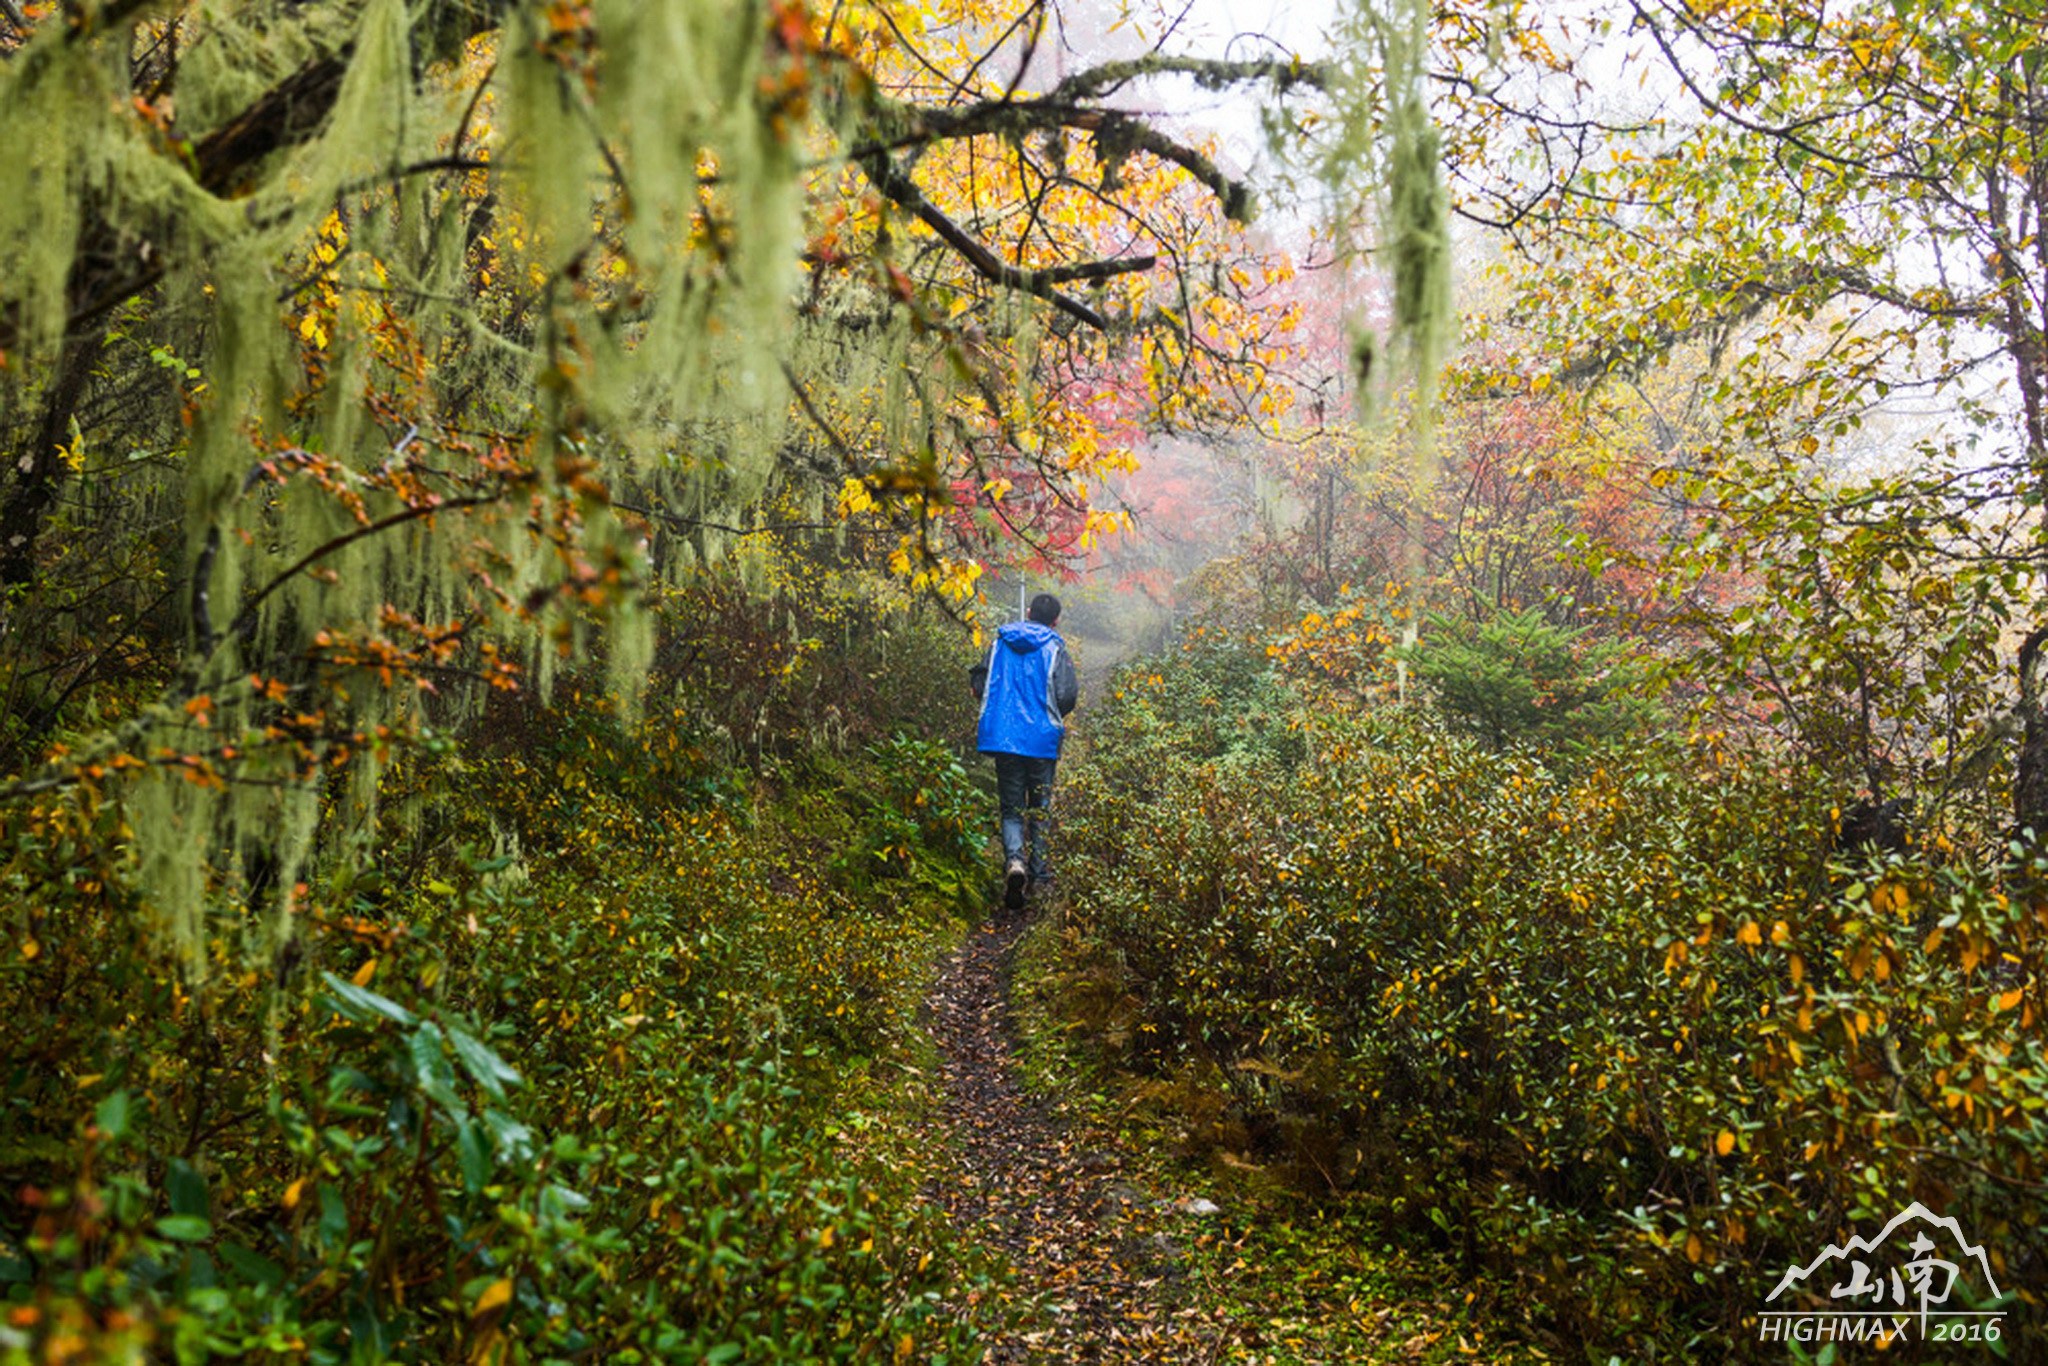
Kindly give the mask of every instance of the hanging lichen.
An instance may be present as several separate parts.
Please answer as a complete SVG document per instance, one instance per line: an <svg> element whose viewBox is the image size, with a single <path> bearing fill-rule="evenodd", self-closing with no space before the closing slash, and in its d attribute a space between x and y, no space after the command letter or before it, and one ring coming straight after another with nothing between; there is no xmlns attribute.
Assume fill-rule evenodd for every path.
<svg viewBox="0 0 2048 1366"><path fill-rule="evenodd" d="M1364 319L1354 319L1354 377L1359 400L1369 417L1398 389L1408 390L1418 471L1433 450L1440 373L1457 324L1452 302L1449 206L1441 162L1441 139L1429 108L1426 61L1432 10L1423 0L1397 0L1385 9L1363 0L1351 14L1343 39L1356 58L1335 93L1342 118L1323 169L1331 190L1339 249L1378 266L1390 297L1387 335L1377 337Z"/></svg>
<svg viewBox="0 0 2048 1366"><path fill-rule="evenodd" d="M496 34L478 29L490 10L369 0L274 7L204 1L151 13L140 27L44 24L0 71L0 119L36 131L0 171L0 312L8 402L40 401L92 288L141 288L196 370L189 441L155 476L183 519L189 654L167 702L92 751L142 751L152 770L129 791L137 878L196 978L205 970L210 916L235 917L258 952L285 934L295 886L323 861L373 849L388 738L473 716L482 688L437 689L381 660L458 644L471 660L516 662L544 688L568 647L597 651L629 716L652 655L652 628L633 591L648 569L639 543L614 512L602 476L633 477L666 508L714 524L761 496L774 468L790 399L780 352L801 232L800 123L768 95L784 80L761 3L599 1L584 12L514 5ZM132 99L130 59L177 22L175 79ZM690 552L718 552L710 531Z"/></svg>
<svg viewBox="0 0 2048 1366"><path fill-rule="evenodd" d="M1433 10L1424 0L1390 0L1385 8L1360 0L1347 23L1348 46L1357 56L1337 101L1345 116L1324 169L1337 206L1338 242L1379 269L1391 304L1383 337L1364 319L1353 319L1352 377L1362 417L1369 423L1401 419L1403 442L1366 442L1361 459L1382 459L1371 452L1400 449L1403 462L1394 485L1418 497L1436 475L1441 376L1457 326L1452 294L1449 202L1443 176L1441 139L1429 109L1427 59ZM1404 574L1411 585L1421 579L1423 546L1411 536L1405 548ZM1410 601L1403 643L1413 645L1420 606ZM1365 204L1355 199L1359 186L1370 187Z"/></svg>

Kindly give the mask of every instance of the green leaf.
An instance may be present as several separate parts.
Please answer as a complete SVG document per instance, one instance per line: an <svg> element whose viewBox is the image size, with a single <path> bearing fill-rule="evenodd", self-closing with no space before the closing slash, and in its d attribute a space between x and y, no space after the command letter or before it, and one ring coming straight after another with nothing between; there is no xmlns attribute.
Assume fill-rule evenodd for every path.
<svg viewBox="0 0 2048 1366"><path fill-rule="evenodd" d="M464 1068L492 1098L503 1099L505 1087L515 1087L521 1084L520 1074L501 1059L493 1049L453 1023L446 1027L447 1036Z"/></svg>
<svg viewBox="0 0 2048 1366"><path fill-rule="evenodd" d="M443 1036L440 1028L431 1022L424 1022L408 1039L408 1050L415 1069L417 1085L421 1093L448 1111L462 1111L465 1107L456 1089L456 1076L443 1047Z"/></svg>
<svg viewBox="0 0 2048 1366"><path fill-rule="evenodd" d="M111 1139L119 1139L127 1135L129 1116L129 1096L125 1090L117 1090L103 1098L95 1109L95 1125Z"/></svg>
<svg viewBox="0 0 2048 1366"><path fill-rule="evenodd" d="M203 1219L211 1215L207 1185L204 1177L184 1159L174 1159L168 1164L165 1186L173 1214L195 1216Z"/></svg>
<svg viewBox="0 0 2048 1366"><path fill-rule="evenodd" d="M346 1312L350 1334L358 1354L357 1359L382 1360L388 1356L389 1333L386 1326L378 1314L376 1305L369 1296L362 1296L350 1299Z"/></svg>
<svg viewBox="0 0 2048 1366"><path fill-rule="evenodd" d="M338 1190L324 1182L317 1191L322 1212L317 1225L324 1241L331 1246L339 1245L349 1232L349 1218L346 1203Z"/></svg>
<svg viewBox="0 0 2048 1366"><path fill-rule="evenodd" d="M465 1189L470 1194L479 1193L489 1182L493 1167L490 1141L482 1126L473 1116L462 1121L457 1132L457 1154Z"/></svg>
<svg viewBox="0 0 2048 1366"><path fill-rule="evenodd" d="M548 1217L560 1217L589 1209L590 1200L568 1186L550 1182L541 1192L538 1203L541 1212Z"/></svg>
<svg viewBox="0 0 2048 1366"><path fill-rule="evenodd" d="M386 997L353 984L330 973L323 973L323 981L329 993L329 1002L335 1012L357 1023L370 1023L380 1017L403 1026L414 1024L416 1018L410 1011Z"/></svg>
<svg viewBox="0 0 2048 1366"><path fill-rule="evenodd" d="M165 1238L180 1242L193 1243L202 1242L212 1236L212 1226L208 1219L194 1215L184 1214L174 1214L157 1220L155 1226L158 1233Z"/></svg>
<svg viewBox="0 0 2048 1366"><path fill-rule="evenodd" d="M228 1242L220 1245L217 1250L222 1260L246 1279L275 1290L283 1284L286 1273L280 1264L236 1243Z"/></svg>
<svg viewBox="0 0 2048 1366"><path fill-rule="evenodd" d="M518 1163L530 1160L534 1152L534 1134L530 1128L496 1109L486 1109L484 1120L495 1142L500 1159L507 1162Z"/></svg>

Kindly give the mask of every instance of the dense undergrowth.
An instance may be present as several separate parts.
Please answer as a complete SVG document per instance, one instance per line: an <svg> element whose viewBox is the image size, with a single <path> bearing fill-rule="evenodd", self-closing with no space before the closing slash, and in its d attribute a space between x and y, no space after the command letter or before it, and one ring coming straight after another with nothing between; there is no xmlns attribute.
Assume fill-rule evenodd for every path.
<svg viewBox="0 0 2048 1366"><path fill-rule="evenodd" d="M131 874L122 790L80 787L8 809L4 832L8 951L0 956L0 1179L0 1357L8 1361L845 1361L970 1360L973 1329L962 1308L979 1274L922 1206L892 1124L925 965L950 935L989 819L954 750L864 715L855 733L820 736L805 710L834 680L770 659L780 689L756 694L700 608L693 644L656 683L653 720L629 728L566 680L551 706L508 698L462 744L422 744L386 773L384 841L362 869L300 892L296 935L267 958L223 915L204 987L185 980ZM717 667L739 682L716 696L748 717L707 715L689 686L689 668ZM896 623L909 701L941 636ZM888 682L880 629L833 660ZM767 635L764 654L801 654L800 640ZM934 727L959 718L932 702Z"/></svg>
<svg viewBox="0 0 2048 1366"><path fill-rule="evenodd" d="M1169 1283L1182 1302L1208 1306L1226 1328L1215 1358L1284 1366L1327 1366L1387 1362L1513 1366L1551 1359L1523 1338L1521 1304L1485 1284L1463 1280L1440 1252L1385 1230L1364 1229L1341 1202L1266 1179L1245 1155L1192 1143L1186 1113L1171 1103L1186 1094L1118 1069L1119 1049L1102 1047L1103 977L1073 971L1093 941L1076 918L1053 911L1033 921L1019 942L1010 998L1021 1043L1019 1066L1026 1087L1073 1126L1094 1149L1118 1151L1127 1187L1172 1206L1199 1197L1216 1210L1169 1235L1176 1263Z"/></svg>
<svg viewBox="0 0 2048 1366"><path fill-rule="evenodd" d="M1853 1230L1869 1233L1916 1198L1954 1217L1985 1245L2003 1290L2019 1293L1998 1350L2038 1354L2048 1116L2042 949L2048 911L2032 888L2048 867L1938 829L1890 855L1840 849L1831 797L1703 741L1632 731L1565 751L1484 744L1462 726L1289 674L1282 650L1203 636L1123 673L1089 721L1089 747L1062 794L1070 893L1058 985L1070 1028L1189 1153L1367 1224L1429 1245L1501 1297L1533 1304L1539 1340L1576 1357L1678 1361L1786 1353L1757 1345L1757 1313L1779 1276Z"/></svg>

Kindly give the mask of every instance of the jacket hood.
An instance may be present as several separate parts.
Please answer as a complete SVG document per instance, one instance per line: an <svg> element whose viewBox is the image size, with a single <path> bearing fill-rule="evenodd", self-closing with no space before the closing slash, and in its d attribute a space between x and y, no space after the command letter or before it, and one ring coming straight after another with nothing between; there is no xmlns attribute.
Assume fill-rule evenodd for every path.
<svg viewBox="0 0 2048 1366"><path fill-rule="evenodd" d="M1025 620L1005 624L998 630L998 639L1010 649L1020 654L1028 654L1054 643L1061 643L1061 638L1053 628L1036 622Z"/></svg>

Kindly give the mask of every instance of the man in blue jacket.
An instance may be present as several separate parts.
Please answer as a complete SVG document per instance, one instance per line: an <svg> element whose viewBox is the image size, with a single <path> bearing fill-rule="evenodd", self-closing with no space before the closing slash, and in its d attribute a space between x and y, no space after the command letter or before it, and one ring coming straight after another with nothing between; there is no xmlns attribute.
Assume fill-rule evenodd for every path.
<svg viewBox="0 0 2048 1366"><path fill-rule="evenodd" d="M1054 629L1062 609L1057 597L1041 593L1031 601L1025 620L1001 626L986 661L973 669L970 680L981 705L978 750L993 757L996 767L1005 868L1005 905L1013 911L1022 907L1027 881L1036 884L1051 880L1046 829L1055 770L1065 732L1064 718L1077 705L1077 675L1063 640Z"/></svg>

